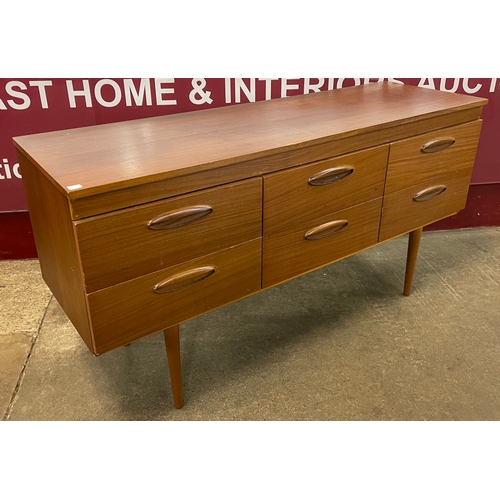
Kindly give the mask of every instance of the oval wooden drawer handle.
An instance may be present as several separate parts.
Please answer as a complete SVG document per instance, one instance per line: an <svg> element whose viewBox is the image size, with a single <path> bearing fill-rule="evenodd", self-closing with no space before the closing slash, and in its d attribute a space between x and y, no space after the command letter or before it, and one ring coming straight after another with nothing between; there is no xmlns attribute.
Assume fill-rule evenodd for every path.
<svg viewBox="0 0 500 500"><path fill-rule="evenodd" d="M317 240L331 235L336 233L344 228L348 225L348 220L338 220L336 221L331 221L316 227L308 231L303 237L307 240Z"/></svg>
<svg viewBox="0 0 500 500"><path fill-rule="evenodd" d="M350 166L341 166L328 169L317 173L312 176L308 179L308 184L312 186L321 186L333 183L342 179L350 175L354 172L354 168Z"/></svg>
<svg viewBox="0 0 500 500"><path fill-rule="evenodd" d="M447 189L445 185L437 185L425 189L417 193L413 196L413 200L419 202L427 201L436 197L443 193Z"/></svg>
<svg viewBox="0 0 500 500"><path fill-rule="evenodd" d="M428 142L421 147L421 153L433 153L441 151L451 146L455 143L455 139L452 137L447 137L443 138L439 138Z"/></svg>
<svg viewBox="0 0 500 500"><path fill-rule="evenodd" d="M159 294L164 293L172 292L180 289L209 277L210 276L215 273L215 268L210 266L202 267L182 272L168 278L157 284L153 288L154 292Z"/></svg>
<svg viewBox="0 0 500 500"><path fill-rule="evenodd" d="M178 211L171 212L160 216L151 220L147 223L148 228L152 230L161 230L181 227L196 221L209 215L214 210L209 206L195 206Z"/></svg>

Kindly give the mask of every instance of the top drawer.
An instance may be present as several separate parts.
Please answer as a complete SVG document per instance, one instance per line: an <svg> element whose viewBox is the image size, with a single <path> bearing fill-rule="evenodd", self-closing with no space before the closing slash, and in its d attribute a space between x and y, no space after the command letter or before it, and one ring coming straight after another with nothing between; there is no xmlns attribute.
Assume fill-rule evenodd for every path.
<svg viewBox="0 0 500 500"><path fill-rule="evenodd" d="M482 121L478 120L460 125L439 130L390 144L390 150L385 193L394 192L424 181L435 176L468 168L472 169L478 142Z"/></svg>
<svg viewBox="0 0 500 500"><path fill-rule="evenodd" d="M205 255L261 236L262 216L262 181L260 177L169 199L74 222L81 256L86 286L88 293Z"/></svg>
<svg viewBox="0 0 500 500"><path fill-rule="evenodd" d="M264 176L264 236L295 229L296 225L381 196L383 192L388 154L388 144L350 154L340 156Z"/></svg>

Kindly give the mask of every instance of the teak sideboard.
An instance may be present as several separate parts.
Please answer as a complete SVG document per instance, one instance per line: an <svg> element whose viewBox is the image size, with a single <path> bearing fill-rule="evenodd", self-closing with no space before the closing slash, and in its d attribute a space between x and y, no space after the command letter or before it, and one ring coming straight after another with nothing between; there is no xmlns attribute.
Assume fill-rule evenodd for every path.
<svg viewBox="0 0 500 500"><path fill-rule="evenodd" d="M13 138L19 158L43 278L92 353L96 356L154 333L164 330L175 407L183 407L179 339L179 323L403 234L410 233L404 292L409 295L423 226L461 211L465 205L481 127L480 115L486 99L385 82L344 89L165 116L52 132Z"/></svg>

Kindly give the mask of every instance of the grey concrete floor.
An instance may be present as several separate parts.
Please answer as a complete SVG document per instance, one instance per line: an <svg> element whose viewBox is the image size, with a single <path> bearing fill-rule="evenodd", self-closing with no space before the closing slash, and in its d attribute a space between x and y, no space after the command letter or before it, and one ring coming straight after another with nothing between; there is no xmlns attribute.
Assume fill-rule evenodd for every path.
<svg viewBox="0 0 500 500"><path fill-rule="evenodd" d="M411 297L402 296L407 237L401 237L314 272L192 320L181 325L181 345L185 407L179 411L173 407L162 333L156 334L96 358L89 351L42 280L37 260L0 262L0 414L4 420L415 420L499 420L500 408L500 227L423 234Z"/></svg>

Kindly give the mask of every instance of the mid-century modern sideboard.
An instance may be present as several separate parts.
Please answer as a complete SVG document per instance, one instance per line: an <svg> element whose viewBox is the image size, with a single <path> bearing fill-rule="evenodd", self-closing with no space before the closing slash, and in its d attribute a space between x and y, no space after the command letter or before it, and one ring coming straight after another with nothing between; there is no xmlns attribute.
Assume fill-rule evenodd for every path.
<svg viewBox="0 0 500 500"><path fill-rule="evenodd" d="M486 99L385 82L350 88L159 117L52 132L15 138L43 278L89 348L96 356L154 333L164 330L175 407L183 406L179 341L180 323L403 234L410 232L404 294L409 295L423 226L461 211L465 205L481 127L480 115Z"/></svg>

